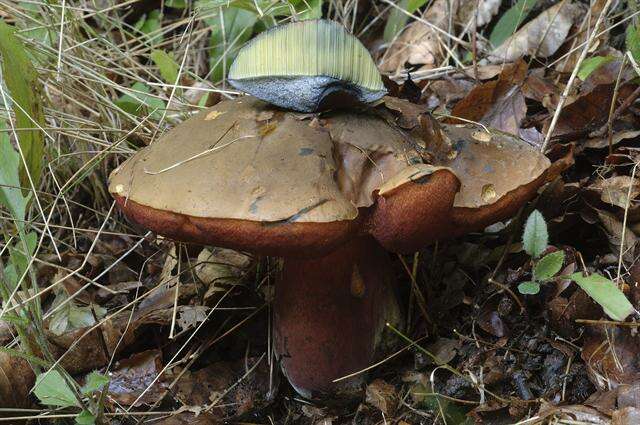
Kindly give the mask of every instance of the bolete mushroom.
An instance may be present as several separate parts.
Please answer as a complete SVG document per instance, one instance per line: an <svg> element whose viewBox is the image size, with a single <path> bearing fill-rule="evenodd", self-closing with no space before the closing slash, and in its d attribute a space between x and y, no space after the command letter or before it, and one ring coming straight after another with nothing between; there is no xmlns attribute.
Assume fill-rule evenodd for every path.
<svg viewBox="0 0 640 425"><path fill-rule="evenodd" d="M224 101L178 125L153 144L141 150L111 173L109 189L123 212L139 225L175 240L214 245L266 255L284 257L283 267L275 287L274 330L276 351L285 375L299 393L310 398L359 385L362 375L335 383L336 379L370 366L385 322L396 312L392 289L394 278L386 251L410 252L434 241L476 230L510 216L544 184L549 160L519 139L473 125L442 127L449 148L445 155L429 155L425 141L411 133L405 134L377 114L352 112L337 112L311 117L283 111L250 96ZM435 163L424 163L430 157Z"/></svg>
<svg viewBox="0 0 640 425"><path fill-rule="evenodd" d="M348 33L346 29L336 22L324 20L308 20L275 27L260 34L245 45L239 52L229 71L229 81L235 87L260 99L285 108L305 112L310 112L360 103L368 103L380 99L386 92L377 68L369 52L356 37Z"/></svg>

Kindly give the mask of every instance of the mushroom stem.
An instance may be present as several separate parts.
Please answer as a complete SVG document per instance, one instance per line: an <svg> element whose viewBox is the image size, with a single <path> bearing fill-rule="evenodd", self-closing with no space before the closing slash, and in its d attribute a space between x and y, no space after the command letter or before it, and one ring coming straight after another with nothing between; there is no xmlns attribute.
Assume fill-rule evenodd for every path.
<svg viewBox="0 0 640 425"><path fill-rule="evenodd" d="M274 320L276 348L283 372L297 392L308 398L314 398L339 394L344 395L358 389L363 380L363 373L335 383L334 380L359 371L372 364L386 321L396 321L399 316L393 287L394 279L388 255L372 237L359 237L323 257L308 259L285 258L282 274L276 285L275 310Z"/></svg>

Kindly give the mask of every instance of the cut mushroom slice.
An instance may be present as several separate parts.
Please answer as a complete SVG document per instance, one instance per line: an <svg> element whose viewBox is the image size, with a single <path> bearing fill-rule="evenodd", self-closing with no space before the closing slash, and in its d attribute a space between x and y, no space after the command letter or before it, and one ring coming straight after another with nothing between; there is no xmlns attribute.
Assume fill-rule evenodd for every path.
<svg viewBox="0 0 640 425"><path fill-rule="evenodd" d="M381 77L370 54L355 36L349 34L345 28L336 22L324 20L308 20L279 26L264 32L247 43L239 52L229 71L229 81L236 88L278 106L303 112L309 112L376 101L386 93Z"/></svg>
<svg viewBox="0 0 640 425"><path fill-rule="evenodd" d="M284 266L276 285L274 328L276 350L284 373L299 393L310 398L359 387L363 373L337 383L333 381L370 366L385 322L398 317L393 294L393 275L384 249L401 252L417 249L433 241L475 230L514 213L544 182L548 160L516 139L497 136L474 138L474 128L444 127L457 154L448 156L438 165L423 164L420 143L374 114L337 112L311 120L277 109L254 98L246 97L222 102L179 125L155 143L138 152L111 174L109 189L123 212L138 224L176 240L220 246L284 258ZM520 167L521 173L512 174L507 170Z"/></svg>

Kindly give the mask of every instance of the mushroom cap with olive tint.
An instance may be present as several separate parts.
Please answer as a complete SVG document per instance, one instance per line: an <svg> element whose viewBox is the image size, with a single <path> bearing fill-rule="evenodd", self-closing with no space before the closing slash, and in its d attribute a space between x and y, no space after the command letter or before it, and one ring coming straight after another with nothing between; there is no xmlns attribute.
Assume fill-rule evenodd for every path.
<svg viewBox="0 0 640 425"><path fill-rule="evenodd" d="M366 231L367 209L375 203L376 191L391 180L397 186L432 172L431 167L423 164L419 175L397 176L406 168L422 161L412 145L382 119L371 115L352 113L341 113L321 119L306 119L291 112L282 111L254 98L244 97L222 102L177 126L156 142L141 150L112 173L108 188L127 215L148 229L177 240L215 245L276 256L311 256L328 252L351 238ZM453 195L459 186L455 177L450 177L448 191Z"/></svg>
<svg viewBox="0 0 640 425"><path fill-rule="evenodd" d="M277 106L303 112L310 112L344 105L345 101L368 103L378 100L386 93L381 77L369 52L356 37L348 33L346 29L336 22L324 20L307 20L275 27L262 33L247 43L239 52L229 71L229 81L236 88Z"/></svg>
<svg viewBox="0 0 640 425"><path fill-rule="evenodd" d="M277 109L251 96L222 102L177 126L156 142L137 153L111 174L109 189L127 215L145 227L176 240L221 246L275 256L314 256L327 253L355 236L371 233L387 250L402 252L413 251L431 242L474 231L514 215L545 181L549 160L522 140L504 133L473 125L446 125L441 128L452 151L426 165L419 151L421 142L413 135L403 135L384 120L372 114L340 112L313 119Z"/></svg>

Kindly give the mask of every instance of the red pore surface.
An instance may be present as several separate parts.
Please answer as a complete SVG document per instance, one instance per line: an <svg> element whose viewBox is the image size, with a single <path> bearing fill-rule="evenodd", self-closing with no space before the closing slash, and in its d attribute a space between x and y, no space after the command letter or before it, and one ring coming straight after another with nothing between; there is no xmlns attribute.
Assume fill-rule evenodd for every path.
<svg viewBox="0 0 640 425"><path fill-rule="evenodd" d="M359 383L363 375L338 383L333 380L366 368L372 363L377 339L383 328L390 307L395 301L392 291L393 278L387 253L370 237L358 238L323 257L312 259L285 259L282 275L276 285L274 325L277 351L284 373L297 391L306 397L317 397L327 393L334 393L351 388Z"/></svg>

